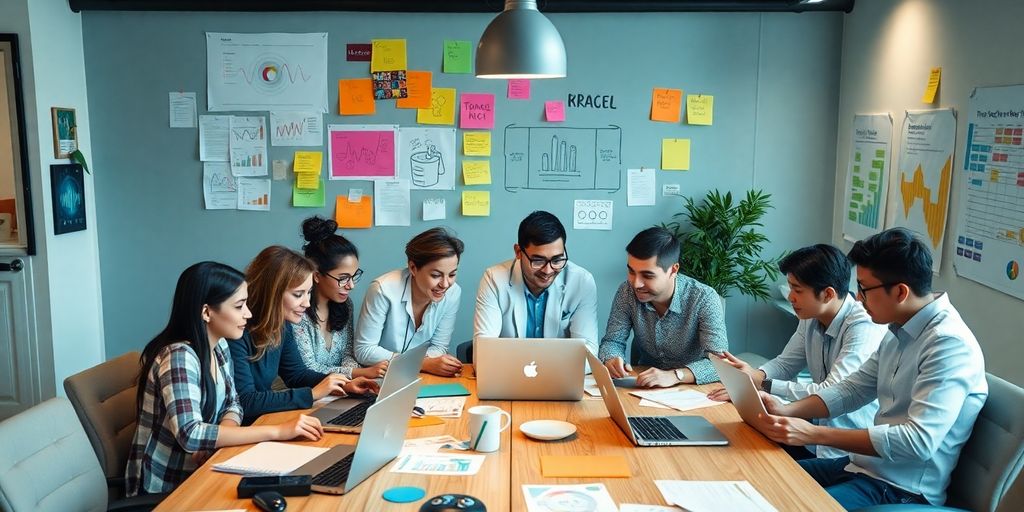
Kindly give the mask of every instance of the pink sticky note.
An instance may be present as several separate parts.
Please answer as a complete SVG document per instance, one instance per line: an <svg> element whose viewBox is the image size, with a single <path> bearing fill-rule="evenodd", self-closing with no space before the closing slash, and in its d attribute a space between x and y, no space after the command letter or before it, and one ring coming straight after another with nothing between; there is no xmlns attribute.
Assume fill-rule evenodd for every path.
<svg viewBox="0 0 1024 512"><path fill-rule="evenodd" d="M331 179L348 179L359 178L370 179L396 176L395 147L395 131L362 131L341 129L330 131Z"/></svg>
<svg viewBox="0 0 1024 512"><path fill-rule="evenodd" d="M545 101L545 107L546 121L551 122L561 122L565 121L565 116L564 103L558 99L554 101Z"/></svg>
<svg viewBox="0 0 1024 512"><path fill-rule="evenodd" d="M530 80L526 79L510 79L508 82L507 99L526 100L530 99Z"/></svg>
<svg viewBox="0 0 1024 512"><path fill-rule="evenodd" d="M467 129L493 129L494 125L494 112L495 98L493 94L471 93L462 93L460 101L460 128Z"/></svg>

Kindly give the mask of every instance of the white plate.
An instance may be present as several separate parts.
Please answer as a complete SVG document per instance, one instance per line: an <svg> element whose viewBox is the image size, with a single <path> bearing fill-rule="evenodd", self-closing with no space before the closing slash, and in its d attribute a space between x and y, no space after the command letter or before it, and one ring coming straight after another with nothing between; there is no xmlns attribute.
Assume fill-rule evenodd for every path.
<svg viewBox="0 0 1024 512"><path fill-rule="evenodd" d="M555 420L535 420L521 424L520 429L523 434L534 439L547 441L562 439L571 435L577 431L576 425L567 422Z"/></svg>

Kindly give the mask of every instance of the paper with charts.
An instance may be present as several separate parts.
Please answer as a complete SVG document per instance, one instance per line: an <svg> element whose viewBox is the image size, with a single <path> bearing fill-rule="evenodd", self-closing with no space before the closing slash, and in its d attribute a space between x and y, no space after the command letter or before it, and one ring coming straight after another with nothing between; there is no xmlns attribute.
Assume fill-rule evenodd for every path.
<svg viewBox="0 0 1024 512"><path fill-rule="evenodd" d="M456 171L456 129L450 128L400 127L399 132L398 166L400 178L411 179L411 189L454 190Z"/></svg>
<svg viewBox="0 0 1024 512"><path fill-rule="evenodd" d="M554 190L593 190L616 191L621 188L621 128L613 125L595 128L545 127L517 126L507 125L504 131L505 189L514 192L525 189Z"/></svg>
<svg viewBox="0 0 1024 512"><path fill-rule="evenodd" d="M436 454L424 453L409 453L399 457L391 469L391 472L436 475L475 475L479 470L485 459L485 455L461 454L452 454L440 453Z"/></svg>
<svg viewBox="0 0 1024 512"><path fill-rule="evenodd" d="M850 240L861 240L881 231L884 224L889 186L891 147L892 119L888 114L863 114L854 116L849 164L847 174L843 207L843 234Z"/></svg>
<svg viewBox="0 0 1024 512"><path fill-rule="evenodd" d="M208 111L297 110L327 112L327 33L312 33L298 34L274 33L248 34L207 32Z"/></svg>
<svg viewBox="0 0 1024 512"><path fill-rule="evenodd" d="M395 179L397 170L396 153L396 144L398 140L398 125L328 125L328 131L330 180L356 179L360 180Z"/></svg>
<svg viewBox="0 0 1024 512"><path fill-rule="evenodd" d="M617 512L618 508L604 485L600 483L592 483L588 484L568 485L523 485L522 488L528 512L552 512L575 511L598 512Z"/></svg>
<svg viewBox="0 0 1024 512"><path fill-rule="evenodd" d="M1021 277L1021 268L1024 264L1024 86L977 88L971 98L967 122L966 145L963 164L957 166L964 172L958 182L959 189L954 266L957 274L1024 300L1024 281Z"/></svg>
<svg viewBox="0 0 1024 512"><path fill-rule="evenodd" d="M261 116L231 116L229 128L229 155L232 174L236 176L268 176L267 146L265 118Z"/></svg>
<svg viewBox="0 0 1024 512"><path fill-rule="evenodd" d="M318 112L284 111L270 111L270 118L271 146L323 146L323 135L322 114Z"/></svg>
<svg viewBox="0 0 1024 512"><path fill-rule="evenodd" d="M956 130L956 120L952 109L922 111L908 111L902 127L896 191L897 204L893 226L900 226L915 231L929 246L932 252L934 273L939 271L949 203Z"/></svg>

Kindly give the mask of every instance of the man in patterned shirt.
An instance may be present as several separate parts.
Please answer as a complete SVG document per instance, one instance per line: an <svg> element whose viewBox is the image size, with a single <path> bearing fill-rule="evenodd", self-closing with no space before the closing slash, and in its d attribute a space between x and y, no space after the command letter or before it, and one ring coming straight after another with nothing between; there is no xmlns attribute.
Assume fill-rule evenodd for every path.
<svg viewBox="0 0 1024 512"><path fill-rule="evenodd" d="M618 289L612 305L606 332L600 344L599 357L614 379L626 376L633 368L625 362L627 338L632 330L634 345L639 348L639 364L651 367L637 375L637 385L641 387L668 387L683 383L700 384L718 381L718 376L707 357L708 352L719 354L728 349L722 304L715 290L679 272L680 244L667 229L655 227L639 232L627 246L627 279Z"/></svg>

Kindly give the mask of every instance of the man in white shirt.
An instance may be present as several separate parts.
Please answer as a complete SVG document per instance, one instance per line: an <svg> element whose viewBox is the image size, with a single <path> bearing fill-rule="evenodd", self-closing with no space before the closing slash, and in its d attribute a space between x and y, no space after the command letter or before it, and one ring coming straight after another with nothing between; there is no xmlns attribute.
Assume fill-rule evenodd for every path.
<svg viewBox="0 0 1024 512"><path fill-rule="evenodd" d="M475 312L474 337L543 338L583 338L590 352L597 353L596 286L591 273L570 261L565 247L566 233L559 219L547 211L534 211L519 224L518 243L513 246L514 258L488 268L480 281Z"/></svg>
<svg viewBox="0 0 1024 512"><path fill-rule="evenodd" d="M804 399L785 405L765 392L760 394L769 414L755 426L769 438L792 445L828 445L850 452L850 457L805 459L799 464L845 508L854 509L885 503L924 503L943 506L952 471L988 394L983 355L975 338L945 294L931 292L932 260L928 247L905 228L893 228L856 243L848 256L857 266L858 297L874 322L890 326L876 353L847 378ZM859 408L875 399L880 403L873 425L865 429L844 429L812 424L800 418L819 418L839 415Z"/></svg>

